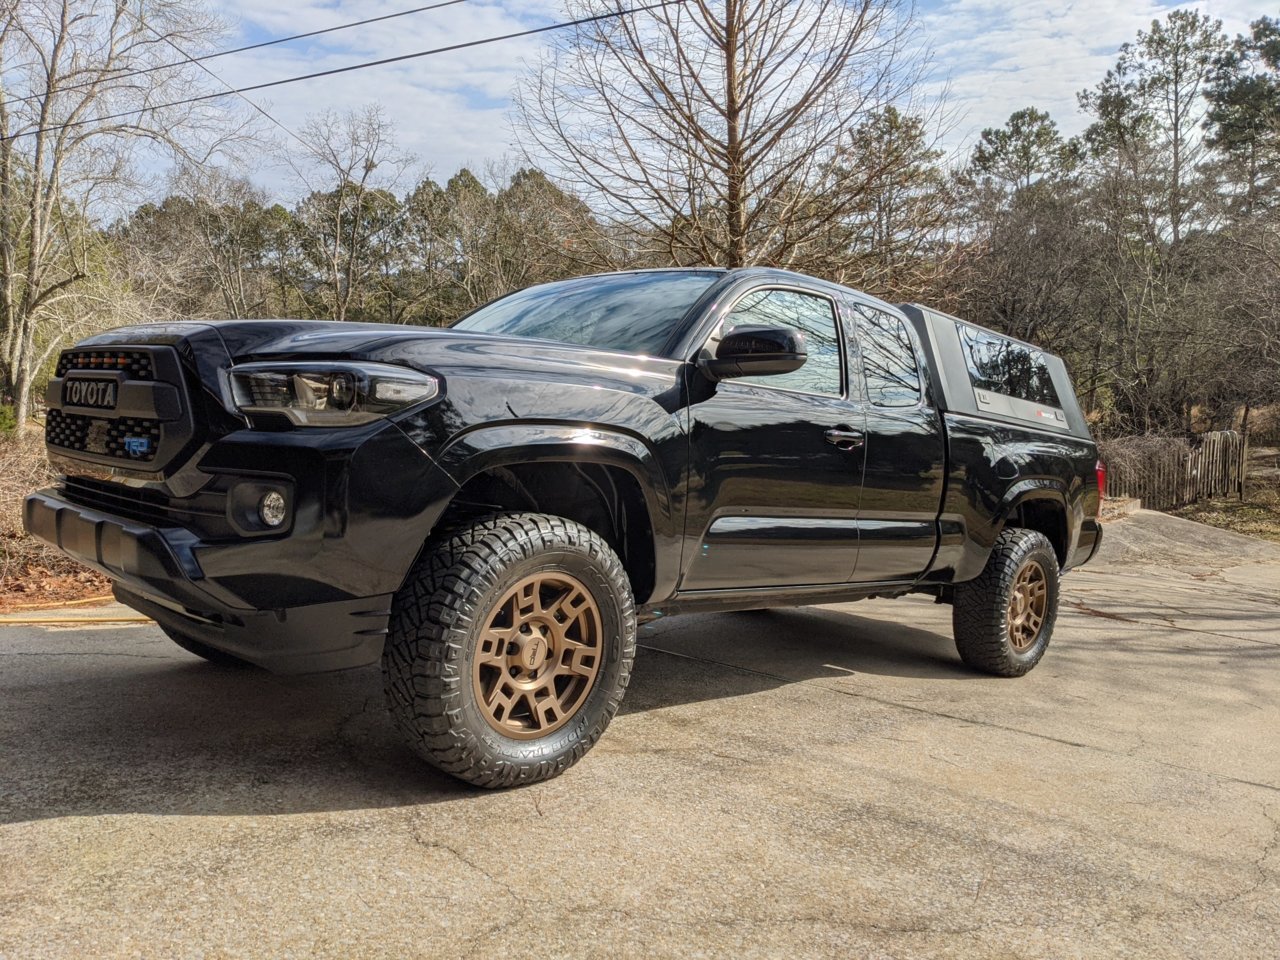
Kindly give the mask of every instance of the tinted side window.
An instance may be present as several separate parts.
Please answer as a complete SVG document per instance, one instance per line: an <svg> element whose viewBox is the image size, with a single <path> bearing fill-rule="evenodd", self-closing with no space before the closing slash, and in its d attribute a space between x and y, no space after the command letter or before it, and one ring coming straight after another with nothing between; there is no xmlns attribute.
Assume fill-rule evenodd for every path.
<svg viewBox="0 0 1280 960"><path fill-rule="evenodd" d="M922 384L912 341L904 321L896 316L859 304L853 304L868 396L872 404L883 407L908 407L918 405L922 395Z"/></svg>
<svg viewBox="0 0 1280 960"><path fill-rule="evenodd" d="M722 323L721 333L739 325L754 324L788 327L800 331L805 337L807 359L799 369L790 373L760 377L742 377L735 381L834 396L842 395L841 352L832 302L823 297L786 290L755 290L743 296L735 305Z"/></svg>
<svg viewBox="0 0 1280 960"><path fill-rule="evenodd" d="M961 323L959 329L973 388L1057 408L1060 402L1042 353L1000 336Z"/></svg>

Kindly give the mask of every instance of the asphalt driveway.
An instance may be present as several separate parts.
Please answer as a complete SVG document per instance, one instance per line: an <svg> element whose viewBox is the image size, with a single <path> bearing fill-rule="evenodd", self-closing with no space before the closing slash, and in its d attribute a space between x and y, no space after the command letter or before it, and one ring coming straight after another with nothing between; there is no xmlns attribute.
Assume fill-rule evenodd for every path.
<svg viewBox="0 0 1280 960"><path fill-rule="evenodd" d="M214 668L177 649L153 625L0 626L0 957L651 957L1275 957L1280 954L1280 548L1154 513L1110 525L1101 563L1069 576L1055 643L1038 669L1021 681L980 678L961 667L949 637L949 608L914 599L764 613L690 617L648 626L625 708L597 748L563 778L524 790L481 793L429 770L400 745L384 713L377 670L294 679Z"/></svg>

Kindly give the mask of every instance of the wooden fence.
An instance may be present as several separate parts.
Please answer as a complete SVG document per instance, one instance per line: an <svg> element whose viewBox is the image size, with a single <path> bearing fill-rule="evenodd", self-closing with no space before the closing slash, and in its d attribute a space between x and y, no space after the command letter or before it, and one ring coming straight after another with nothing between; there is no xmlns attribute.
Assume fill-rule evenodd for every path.
<svg viewBox="0 0 1280 960"><path fill-rule="evenodd" d="M1202 499L1235 496L1243 497L1246 459L1246 443L1244 437L1232 430L1202 434L1191 441L1178 438L1150 437L1133 437L1107 441L1100 444L1101 455L1108 468L1107 492L1109 497L1131 497L1141 499L1144 507L1160 510L1174 509Z"/></svg>

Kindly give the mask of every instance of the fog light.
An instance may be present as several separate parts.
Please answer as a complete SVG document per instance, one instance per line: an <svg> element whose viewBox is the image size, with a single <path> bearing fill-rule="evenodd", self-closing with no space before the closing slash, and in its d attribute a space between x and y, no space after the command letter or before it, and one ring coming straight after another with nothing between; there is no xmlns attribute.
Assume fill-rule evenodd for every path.
<svg viewBox="0 0 1280 960"><path fill-rule="evenodd" d="M269 527L278 527L285 521L287 506L285 498L282 494L276 491L269 491L262 498L259 505L259 511L263 523Z"/></svg>

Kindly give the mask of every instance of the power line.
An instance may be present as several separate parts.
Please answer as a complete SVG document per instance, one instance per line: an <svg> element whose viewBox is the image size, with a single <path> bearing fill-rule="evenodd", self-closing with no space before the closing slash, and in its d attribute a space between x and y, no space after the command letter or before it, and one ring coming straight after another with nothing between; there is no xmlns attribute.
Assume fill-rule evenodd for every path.
<svg viewBox="0 0 1280 960"><path fill-rule="evenodd" d="M362 26L437 9L465 2L467 0L445 0L443 1L402 11L338 25L286 37L269 40L203 56L195 59L205 60L253 50Z"/></svg>
<svg viewBox="0 0 1280 960"><path fill-rule="evenodd" d="M235 48L192 57L179 50L184 56L184 62L159 64L124 72L109 79L113 81L144 75L189 64L199 64L204 61L358 27L467 2L467 0L443 0L445 1L367 19L345 23L326 28L290 36L268 40ZM101 82L100 78L60 88L57 93L68 92L89 87ZM147 23L141 24L177 50L177 45L159 33ZM14 102L26 102L39 99L44 95L32 95L14 98Z"/></svg>
<svg viewBox="0 0 1280 960"><path fill-rule="evenodd" d="M194 58L189 55L171 38L162 34L145 21L140 21L144 27L186 59L187 62L195 65L222 85L227 88L227 95L234 94L277 127L287 134L309 151L315 150L305 140L259 104L242 93L235 90L231 84L201 61L211 57ZM450 0L450 2L463 2L463 0Z"/></svg>
<svg viewBox="0 0 1280 960"><path fill-rule="evenodd" d="M686 0L661 0L655 3L552 24L527 30L390 57L278 80L191 97L100 117L86 118L18 132L0 139L4 142L57 130L137 116L154 111L235 95L239 95L293 83L355 71L485 45L609 19L683 3Z"/></svg>

